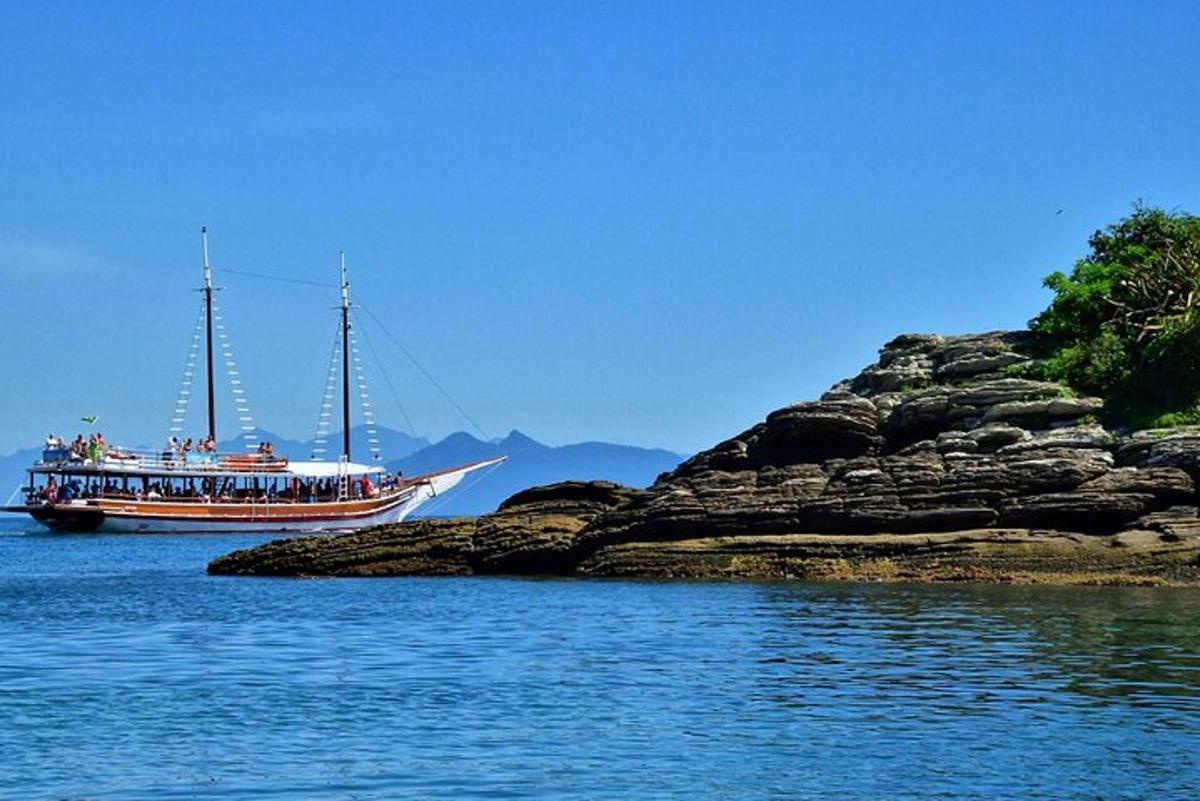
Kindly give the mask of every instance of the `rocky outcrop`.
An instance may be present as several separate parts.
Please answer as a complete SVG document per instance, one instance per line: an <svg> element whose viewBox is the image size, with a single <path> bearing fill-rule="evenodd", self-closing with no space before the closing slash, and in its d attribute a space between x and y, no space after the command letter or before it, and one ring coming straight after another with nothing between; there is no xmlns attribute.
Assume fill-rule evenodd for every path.
<svg viewBox="0 0 1200 801"><path fill-rule="evenodd" d="M212 572L243 572L374 575L381 573L527 573L682 576L830 576L855 573L874 578L956 577L1089 576L1098 580L1115 576L1191 581L1200 576L1200 522L1196 522L1196 482L1200 477L1200 430L1120 432L1106 430L1096 419L1101 400L1076 397L1059 384L1036 379L1025 331L964 336L904 335L885 345L877 362L815 400L773 411L763 422L685 461L644 491L600 483L569 483L525 490L479 520L410 523L335 539L280 542L213 562Z"/></svg>
<svg viewBox="0 0 1200 801"><path fill-rule="evenodd" d="M422 520L333 537L313 537L278 540L260 547L224 555L209 565L209 573L232 575L365 576L394 575L460 575L493 573L560 574L573 571L578 534L594 519L638 495L638 491L607 482L566 482L524 491L508 499L495 513L478 518L454 518L446 520Z"/></svg>
<svg viewBox="0 0 1200 801"><path fill-rule="evenodd" d="M607 482L565 482L523 491L505 501L496 512L478 519L471 550L473 564L480 573L537 573L544 574L567 573L573 569L578 536L587 525L611 510L628 503L639 495L638 491Z"/></svg>

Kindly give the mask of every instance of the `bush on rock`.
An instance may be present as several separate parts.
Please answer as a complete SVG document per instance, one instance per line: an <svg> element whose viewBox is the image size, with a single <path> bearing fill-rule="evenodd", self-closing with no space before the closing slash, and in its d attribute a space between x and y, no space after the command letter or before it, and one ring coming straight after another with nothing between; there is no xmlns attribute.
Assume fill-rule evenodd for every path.
<svg viewBox="0 0 1200 801"><path fill-rule="evenodd" d="M1138 205L1132 214L1090 237L1090 254L1077 262L1069 275L1056 271L1044 280L1055 295L1049 307L1030 322L1030 328L1040 336L1043 377L1065 382L1078 391L1103 397L1110 420L1137 428L1200 422L1200 217Z"/></svg>

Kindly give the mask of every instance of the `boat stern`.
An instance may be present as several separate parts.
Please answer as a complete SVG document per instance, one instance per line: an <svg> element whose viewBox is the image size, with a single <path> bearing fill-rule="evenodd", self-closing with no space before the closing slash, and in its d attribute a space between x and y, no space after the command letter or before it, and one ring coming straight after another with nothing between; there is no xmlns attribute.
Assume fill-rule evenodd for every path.
<svg viewBox="0 0 1200 801"><path fill-rule="evenodd" d="M36 521L52 531L68 533L87 533L99 530L105 519L105 512L97 507L67 503L69 504L47 504L29 507L21 507L20 511L27 513ZM8 507L5 511L16 511L15 507Z"/></svg>

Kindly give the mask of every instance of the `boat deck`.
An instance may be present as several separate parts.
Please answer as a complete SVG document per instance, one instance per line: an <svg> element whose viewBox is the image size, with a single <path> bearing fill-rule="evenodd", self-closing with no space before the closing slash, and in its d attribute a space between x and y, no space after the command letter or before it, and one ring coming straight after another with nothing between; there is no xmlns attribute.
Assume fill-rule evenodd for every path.
<svg viewBox="0 0 1200 801"><path fill-rule="evenodd" d="M36 474L111 475L141 475L163 477L207 477L218 476L259 477L329 478L347 475L366 475L382 473L384 468L376 465L326 461L294 461L281 456L256 454L202 453L191 452L184 454L115 448L96 459L75 456L65 449L47 449L29 471Z"/></svg>

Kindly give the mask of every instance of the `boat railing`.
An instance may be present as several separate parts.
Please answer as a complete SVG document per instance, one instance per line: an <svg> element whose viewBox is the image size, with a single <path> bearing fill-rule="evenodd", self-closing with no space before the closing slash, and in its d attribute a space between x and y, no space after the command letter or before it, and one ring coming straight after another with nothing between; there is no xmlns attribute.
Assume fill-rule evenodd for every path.
<svg viewBox="0 0 1200 801"><path fill-rule="evenodd" d="M252 453L233 454L229 453L156 451L118 447L110 447L101 452L93 452L86 456L75 453L66 448L48 448L43 451L39 466L109 468L120 470L161 471L184 470L190 471L239 472L286 472L288 468L288 458L272 454Z"/></svg>
<svg viewBox="0 0 1200 801"><path fill-rule="evenodd" d="M290 506L369 501L386 501L405 494L409 487L397 485L386 489L379 489L371 494L340 497L336 494L316 494L262 491L251 493L239 492L221 493L214 495L191 492L168 494L156 490L149 492L132 492L120 489L86 488L76 495L67 498L59 497L50 502L46 496L45 488L39 487L32 490L25 485L18 489L4 508L16 511L13 501L18 495L24 495L25 505L18 510L24 511L27 507L41 505L48 502L80 506L94 506L104 502L117 503L192 505L230 504L271 506L286 505Z"/></svg>

